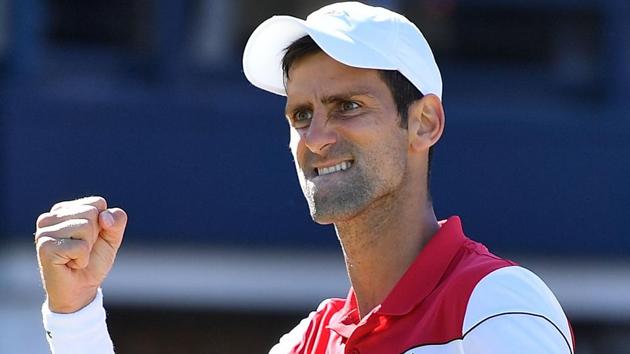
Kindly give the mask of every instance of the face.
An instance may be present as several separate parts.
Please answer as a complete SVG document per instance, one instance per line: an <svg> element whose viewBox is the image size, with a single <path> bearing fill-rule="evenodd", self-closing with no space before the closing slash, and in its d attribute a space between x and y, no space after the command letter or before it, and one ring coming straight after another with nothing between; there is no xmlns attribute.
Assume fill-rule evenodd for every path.
<svg viewBox="0 0 630 354"><path fill-rule="evenodd" d="M290 145L302 191L306 197L313 220L323 224L350 220L368 208L386 205L385 201L395 199L405 181L408 145L407 130L400 126L400 120L391 93L376 70L354 68L341 64L322 52L301 59L292 65L287 84L287 96L286 115L291 127L291 138Z"/></svg>

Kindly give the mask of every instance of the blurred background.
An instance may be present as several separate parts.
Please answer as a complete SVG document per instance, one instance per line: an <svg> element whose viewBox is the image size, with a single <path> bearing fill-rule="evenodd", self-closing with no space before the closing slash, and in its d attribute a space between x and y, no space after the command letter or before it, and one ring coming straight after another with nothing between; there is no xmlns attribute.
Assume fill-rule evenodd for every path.
<svg viewBox="0 0 630 354"><path fill-rule="evenodd" d="M298 185L288 147L288 129L283 116L284 98L253 88L242 75L241 56L246 39L257 24L276 13L304 17L328 1L250 0L0 0L0 353L48 353L39 312L44 296L39 281L32 239L35 218L57 201L98 194L127 210L130 220L123 249L104 287L109 327L119 353L264 353L325 297L345 297L348 283L334 229L312 223ZM572 322L577 340L577 354L630 353L630 235L625 227L630 215L630 4L627 0L395 0L367 2L398 10L418 24L432 46L443 75L447 128L435 151L431 191L439 218L461 215L468 236L482 242L499 255L513 259L538 273L552 287Z"/></svg>

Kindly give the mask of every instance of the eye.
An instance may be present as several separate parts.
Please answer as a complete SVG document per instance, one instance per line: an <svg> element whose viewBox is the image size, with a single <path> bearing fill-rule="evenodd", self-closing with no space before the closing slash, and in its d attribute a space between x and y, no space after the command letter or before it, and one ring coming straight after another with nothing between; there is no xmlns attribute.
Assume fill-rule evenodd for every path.
<svg viewBox="0 0 630 354"><path fill-rule="evenodd" d="M309 110L298 110L293 114L292 118L292 122L294 126L294 127L299 128L305 127L309 125L311 120L312 120L313 112Z"/></svg>
<svg viewBox="0 0 630 354"><path fill-rule="evenodd" d="M340 103L339 109L341 112L345 112L352 111L356 109L360 108L360 106L357 102L353 101L344 101Z"/></svg>
<svg viewBox="0 0 630 354"><path fill-rule="evenodd" d="M301 121L310 120L312 117L312 112L310 111L303 110L301 111L297 111L294 116L296 121Z"/></svg>

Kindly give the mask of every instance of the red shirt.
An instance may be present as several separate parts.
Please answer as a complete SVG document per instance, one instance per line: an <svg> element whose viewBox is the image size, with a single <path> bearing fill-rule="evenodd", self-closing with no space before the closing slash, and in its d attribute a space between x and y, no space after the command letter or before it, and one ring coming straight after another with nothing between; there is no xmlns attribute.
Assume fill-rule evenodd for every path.
<svg viewBox="0 0 630 354"><path fill-rule="evenodd" d="M528 272L514 263L495 256L484 246L467 238L463 233L459 217L452 217L441 223L439 230L424 248L384 301L360 320L354 292L351 288L346 299L329 299L320 304L319 308L291 332L282 338L280 343L270 353L348 354L369 353L473 353L465 348L469 343L492 340L483 337L482 331L491 332L488 326L504 326L503 322L516 323L515 329L521 335L520 327L536 333L549 327L552 337L557 337L558 348L564 347L567 351L548 351L536 353L572 353L572 340L566 330L568 322L557 314L552 300L547 299L547 289L543 282L533 284L533 291L542 292L543 296L533 295L533 303L523 307L523 311L504 311L500 308L493 309L495 301L489 301L490 305L481 304L486 296L479 301L475 300L474 309L469 308L472 293L484 277L507 266L518 272ZM508 298L521 296L518 283ZM476 327L480 327L479 334L470 335L470 341L464 337ZM548 316L530 310L542 307L545 312L554 312ZM490 286L483 285L479 293L486 293L486 289L495 287L492 281ZM554 323L554 319L562 329L554 330L547 323ZM490 348L475 353L494 353ZM515 298L513 303L518 304L523 301ZM550 311L545 303L552 302ZM507 298L507 307L513 306ZM466 314L470 323L465 324ZM527 277L524 283L530 283ZM537 305L541 301L545 304Z"/></svg>

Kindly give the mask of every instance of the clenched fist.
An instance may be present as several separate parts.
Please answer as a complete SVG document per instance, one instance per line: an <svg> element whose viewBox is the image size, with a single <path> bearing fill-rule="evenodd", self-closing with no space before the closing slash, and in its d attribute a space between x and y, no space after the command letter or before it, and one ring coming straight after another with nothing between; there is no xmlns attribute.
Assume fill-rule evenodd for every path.
<svg viewBox="0 0 630 354"><path fill-rule="evenodd" d="M95 298L97 290L112 267L117 252L121 244L128 216L121 208L108 208L105 198L99 197L88 197L76 200L61 202L54 205L49 212L41 214L37 220L35 238L39 265L43 283L47 296L50 310L59 313L70 313L78 311L87 305Z"/></svg>

